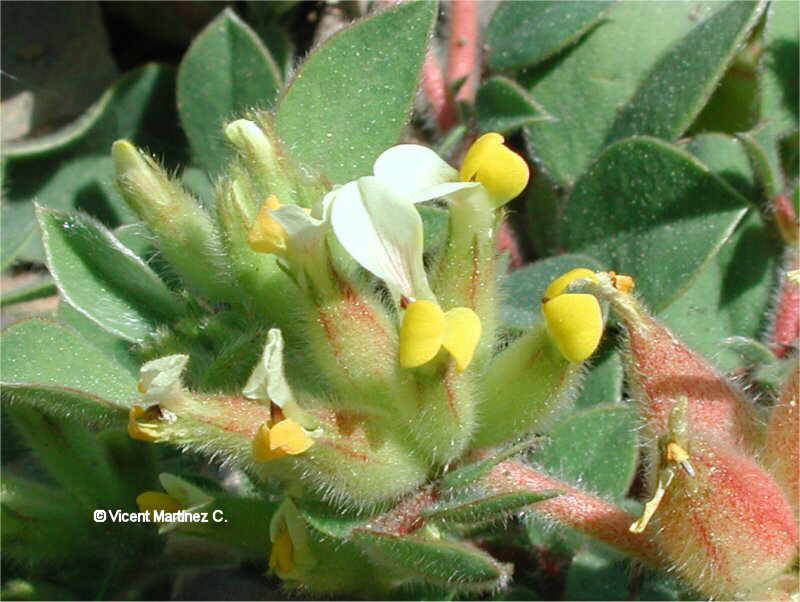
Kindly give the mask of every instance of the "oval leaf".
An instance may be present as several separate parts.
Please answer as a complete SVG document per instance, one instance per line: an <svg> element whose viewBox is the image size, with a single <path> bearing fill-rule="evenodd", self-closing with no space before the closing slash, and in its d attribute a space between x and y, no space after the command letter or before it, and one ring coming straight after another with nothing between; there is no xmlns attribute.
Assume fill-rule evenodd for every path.
<svg viewBox="0 0 800 602"><path fill-rule="evenodd" d="M495 13L487 31L487 44L490 50L489 61L491 68L499 70L520 68L535 64L553 55L576 40L600 20L613 1L581 1L558 0L554 1L518 2L503 2Z"/></svg>
<svg viewBox="0 0 800 602"><path fill-rule="evenodd" d="M278 105L276 123L278 132L296 158L322 171L335 183L342 184L357 177L371 174L374 161L382 151L397 142L405 126L416 91L420 71L428 40L436 15L436 2L409 2L400 4L341 30L313 52L302 65Z"/></svg>
<svg viewBox="0 0 800 602"><path fill-rule="evenodd" d="M48 412L71 416L105 417L127 408L140 397L136 390L136 379L128 370L118 364L68 327L46 320L33 319L13 325L2 334L3 353L1 357L3 392L12 399L34 404Z"/></svg>
<svg viewBox="0 0 800 602"><path fill-rule="evenodd" d="M526 91L513 81L503 77L494 77L483 83L478 92L476 100L476 109L480 132L497 132L506 134L516 130L525 125L534 121L552 119L533 99L529 97Z"/></svg>
<svg viewBox="0 0 800 602"><path fill-rule="evenodd" d="M100 224L87 216L39 208L38 215L51 273L66 301L106 330L130 341L140 342L155 332L157 324L177 317L182 311L181 305L155 273L137 256Z"/></svg>
<svg viewBox="0 0 800 602"><path fill-rule="evenodd" d="M251 107L267 108L272 104L281 86L280 73L268 50L256 34L230 9L226 9L200 33L189 48L180 65L177 81L177 97L180 119L189 139L194 158L209 171L217 172L225 166L228 148L222 133L223 121L238 116Z"/></svg>
<svg viewBox="0 0 800 602"><path fill-rule="evenodd" d="M661 311L685 291L702 268L727 238L746 211L747 201L695 159L678 148L655 139L642 137L624 140L609 147L577 183L562 217L562 234L565 245L572 250L586 253L598 258L614 271L635 277L637 290L655 312Z"/></svg>

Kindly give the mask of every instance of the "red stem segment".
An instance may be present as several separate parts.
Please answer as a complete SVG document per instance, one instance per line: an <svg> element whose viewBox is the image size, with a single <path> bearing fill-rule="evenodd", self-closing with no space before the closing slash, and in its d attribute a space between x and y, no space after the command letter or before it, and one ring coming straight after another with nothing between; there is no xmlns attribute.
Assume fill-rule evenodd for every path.
<svg viewBox="0 0 800 602"><path fill-rule="evenodd" d="M467 77L456 96L456 101L473 101L477 87L478 33L478 3L474 0L451 0L449 5L450 11L450 22L448 64L448 80L452 84L462 78Z"/></svg>
<svg viewBox="0 0 800 602"><path fill-rule="evenodd" d="M524 490L533 491L559 490L561 495L534 505L533 509L538 514L593 537L654 567L661 567L663 563L657 546L647 533L633 534L628 529L636 518L610 502L589 494L544 474L535 468L513 461L506 461L491 470L483 482L498 493Z"/></svg>

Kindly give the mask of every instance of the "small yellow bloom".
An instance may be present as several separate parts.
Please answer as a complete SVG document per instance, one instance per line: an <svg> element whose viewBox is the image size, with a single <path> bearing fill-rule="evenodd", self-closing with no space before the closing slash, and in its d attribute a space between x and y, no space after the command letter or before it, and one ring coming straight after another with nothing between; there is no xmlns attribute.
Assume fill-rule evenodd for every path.
<svg viewBox="0 0 800 602"><path fill-rule="evenodd" d="M273 544L271 550L269 560L269 568L283 574L291 572L294 568L294 547L288 531L284 531Z"/></svg>
<svg viewBox="0 0 800 602"><path fill-rule="evenodd" d="M594 353L600 341L603 331L603 319L601 307L596 297L590 294L575 294L570 293L559 295L546 301L542 307L548 331L559 350L570 362L582 362Z"/></svg>
<svg viewBox="0 0 800 602"><path fill-rule="evenodd" d="M149 424L146 422L138 422L141 418L153 420L156 418L155 414L152 410L144 408L135 404L130 410L127 431L130 437L134 439L149 442L156 442L160 440L160 436L157 427L153 424Z"/></svg>
<svg viewBox="0 0 800 602"><path fill-rule="evenodd" d="M464 371L471 361L476 347L481 335L481 325L479 317L469 308L454 308L446 313L434 302L427 300L417 300L408 305L405 311L400 333L400 365L405 368L419 367L434 358L442 347L453 355L458 371Z"/></svg>
<svg viewBox="0 0 800 602"><path fill-rule="evenodd" d="M281 205L275 195L270 195L262 205L248 235L248 244L254 251L262 253L279 253L285 251L287 247L287 234L283 226L269 214L273 210L278 209Z"/></svg>
<svg viewBox="0 0 800 602"><path fill-rule="evenodd" d="M575 280L580 279L590 279L596 281L597 277L593 271L586 268L576 268L566 273L552 281L545 290L544 295L545 300L551 299L563 293L566 288Z"/></svg>
<svg viewBox="0 0 800 602"><path fill-rule="evenodd" d="M147 491L137 496L136 501L138 507L141 512L149 511L152 512L157 510L169 513L173 513L183 509L183 505L173 498L165 493L154 491Z"/></svg>
<svg viewBox="0 0 800 602"><path fill-rule="evenodd" d="M270 427L266 424L261 425L253 441L252 452L254 457L257 461L262 462L288 455L297 455L306 451L314 444L313 440L299 424L290 419L285 419Z"/></svg>
<svg viewBox="0 0 800 602"><path fill-rule="evenodd" d="M471 145L462 164L459 174L461 181L476 181L482 184L489 194L495 206L499 207L519 195L528 183L530 176L530 170L523 158L504 145L504 138L498 133L487 133L482 136Z"/></svg>

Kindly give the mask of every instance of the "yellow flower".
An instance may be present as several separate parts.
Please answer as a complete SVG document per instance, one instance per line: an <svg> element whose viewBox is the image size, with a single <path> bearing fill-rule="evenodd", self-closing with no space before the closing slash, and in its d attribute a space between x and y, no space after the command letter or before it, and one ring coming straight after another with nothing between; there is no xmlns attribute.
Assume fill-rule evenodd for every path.
<svg viewBox="0 0 800 602"><path fill-rule="evenodd" d="M314 444L313 440L299 424L287 418L270 427L266 423L261 425L253 440L252 451L254 457L257 461L262 462L288 455L297 455L306 451Z"/></svg>
<svg viewBox="0 0 800 602"><path fill-rule="evenodd" d="M400 365L405 368L414 368L426 363L435 357L443 346L454 358L459 371L465 370L471 361L482 331L480 320L473 310L461 307L453 309L445 313L435 302L426 300L417 300L408 305L405 311L400 333Z"/></svg>
<svg viewBox="0 0 800 602"><path fill-rule="evenodd" d="M275 195L270 195L262 205L248 235L248 244L254 251L262 253L280 253L287 250L287 233L283 226L272 216L270 212L282 206Z"/></svg>
<svg viewBox="0 0 800 602"><path fill-rule="evenodd" d="M269 560L269 568L281 574L285 574L291 572L294 568L294 547L288 531L284 531L276 540L272 545Z"/></svg>
<svg viewBox="0 0 800 602"><path fill-rule="evenodd" d="M494 206L498 207L503 205L520 194L527 184L530 177L529 167L522 157L515 153L505 146L503 136L497 133L487 133L476 140L469 149L461 166L459 173L460 179L465 182L476 181L483 185L490 197Z"/></svg>
<svg viewBox="0 0 800 602"><path fill-rule="evenodd" d="M565 358L571 362L582 362L593 354L600 342L604 326L602 311L598 300L594 295L583 293L563 293L572 281L583 278L596 280L596 274L585 268L579 268L566 273L552 282L545 291L542 308L548 332L556 346Z"/></svg>
<svg viewBox="0 0 800 602"><path fill-rule="evenodd" d="M184 509L184 506L172 497L165 493L156 491L146 491L139 495L136 499L137 506L141 512L147 511L152 512L158 510L169 513L173 513L178 511Z"/></svg>

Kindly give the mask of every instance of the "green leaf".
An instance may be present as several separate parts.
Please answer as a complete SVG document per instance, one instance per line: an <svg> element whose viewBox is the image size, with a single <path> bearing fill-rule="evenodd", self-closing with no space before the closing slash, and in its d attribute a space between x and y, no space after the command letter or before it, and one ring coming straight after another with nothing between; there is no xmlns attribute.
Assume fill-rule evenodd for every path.
<svg viewBox="0 0 800 602"><path fill-rule="evenodd" d="M140 367L144 362L137 357L133 350L130 342L103 329L95 322L67 303L60 302L55 316L60 323L66 325L82 336L84 340L128 372L134 378L138 377Z"/></svg>
<svg viewBox="0 0 800 602"><path fill-rule="evenodd" d="M423 225L424 249L425 253L433 253L439 250L446 240L449 232L449 212L441 208L418 205L417 209L422 219Z"/></svg>
<svg viewBox="0 0 800 602"><path fill-rule="evenodd" d="M615 271L635 277L637 290L654 312L660 312L685 291L699 272L727 238L746 210L747 201L694 158L676 147L655 139L641 137L623 140L609 147L598 159L576 185L562 217L562 234L565 245L571 250L592 255Z"/></svg>
<svg viewBox="0 0 800 602"><path fill-rule="evenodd" d="M255 32L229 8L221 12L193 41L180 65L177 82L177 101L181 122L188 136L194 158L207 170L218 173L225 165L229 152L222 130L224 120L241 116L243 112L254 107L265 108L271 106L281 87L281 75L268 50Z"/></svg>
<svg viewBox="0 0 800 602"><path fill-rule="evenodd" d="M379 154L397 142L403 132L416 91L421 67L436 14L436 2L407 2L385 10L341 30L310 54L299 70L278 104L276 119L277 130L296 159L324 172L333 183L344 183L354 178L372 173L372 165Z"/></svg>
<svg viewBox="0 0 800 602"><path fill-rule="evenodd" d="M623 561L599 550L588 549L580 551L574 556L567 572L564 600L625 600L629 599L631 572L630 566Z"/></svg>
<svg viewBox="0 0 800 602"><path fill-rule="evenodd" d="M600 20L614 1L573 1L558 0L554 1L519 2L504 2L497 9L487 30L487 44L489 48L489 66L496 70L515 69L536 64L553 55L576 41Z"/></svg>
<svg viewBox="0 0 800 602"><path fill-rule="evenodd" d="M458 542L412 535L399 536L359 529L353 532L355 542L369 551L393 568L406 571L429 582L444 585L479 585L483 587L489 587L507 576L507 568L499 564L490 556L478 548Z"/></svg>
<svg viewBox="0 0 800 602"><path fill-rule="evenodd" d="M800 68L800 8L796 2L771 2L767 16L764 49L760 82L761 96L761 124L751 134L763 153L760 161L765 169L760 169L759 173L770 197L781 192L784 186L778 145L781 138L798 128L798 98L800 86L798 75Z"/></svg>
<svg viewBox="0 0 800 602"><path fill-rule="evenodd" d="M4 225L7 211L12 211L15 232L34 230L35 220L32 201L51 208L85 210L112 226L132 220L133 216L113 187L114 169L109 155L110 143L119 138L126 138L166 159L170 165L185 160L185 139L178 126L174 107L174 70L164 66L150 64L124 76L105 92L102 98L74 124L49 136L18 144L5 144L3 150L6 160L4 179ZM21 253L22 257L42 261L45 255L37 231Z"/></svg>
<svg viewBox="0 0 800 602"><path fill-rule="evenodd" d="M3 225L3 234L0 240L0 271L4 270L10 266L36 234L35 223L32 217L32 207L21 204L10 205L4 204L1 209L2 213L1 221Z"/></svg>
<svg viewBox="0 0 800 602"><path fill-rule="evenodd" d="M601 403L616 403L622 400L623 370L622 360L619 353L614 351L608 351L608 346L604 344L605 350L596 356L593 360L593 366L582 385L580 394L576 402L576 407L582 409L594 406Z"/></svg>
<svg viewBox="0 0 800 602"><path fill-rule="evenodd" d="M148 336L155 333L158 324L172 319L182 314L182 306L156 274L132 251L123 245L101 225L89 217L52 210L39 209L39 218L48 255L48 265L66 301L109 332L131 341L141 342Z"/></svg>
<svg viewBox="0 0 800 602"><path fill-rule="evenodd" d="M537 492L525 491L504 493L467 500L460 500L438 504L423 511L422 515L429 519L438 520L448 523L473 524L503 519L514 513L522 511L526 506L550 499L558 495L559 491L541 491Z"/></svg>
<svg viewBox="0 0 800 602"><path fill-rule="evenodd" d="M746 198L754 202L760 201L760 196L750 160L744 144L738 139L722 134L712 133L697 136L691 139L685 149L695 156L713 172L725 181Z"/></svg>
<svg viewBox="0 0 800 602"><path fill-rule="evenodd" d="M533 97L556 121L530 123L525 129L533 154L539 159L550 176L559 186L570 186L602 148L609 130L617 115L617 111L629 101L643 80L671 45L694 27L697 19L706 16L713 5L690 2L618 2L610 7L604 20L579 44L568 53L555 59L555 64L540 72L531 73L525 86Z"/></svg>
<svg viewBox="0 0 800 602"><path fill-rule="evenodd" d="M504 291L501 309L501 323L508 329L527 330L540 320L540 306L543 292L550 282L559 276L575 268L584 267L600 272L605 269L602 263L586 255L568 254L543 259L516 270L506 278L503 285Z"/></svg>
<svg viewBox="0 0 800 602"><path fill-rule="evenodd" d="M552 119L529 96L524 89L513 81L503 77L498 76L485 81L478 91L476 99L476 109L479 128L480 132L497 132L505 134L515 131L525 125L534 121Z"/></svg>
<svg viewBox="0 0 800 602"><path fill-rule="evenodd" d="M610 130L605 144L634 135L648 135L673 140L685 131L698 115L719 82L738 48L742 44L757 21L764 3L735 0L724 5L711 16L700 23L667 52L643 81L633 96L619 112Z"/></svg>
<svg viewBox="0 0 800 602"><path fill-rule="evenodd" d="M71 416L84 416L92 418L104 418L115 415L117 411L127 409L139 396L136 389L136 380L130 372L93 346L70 328L47 320L31 319L14 325L5 330L2 336L3 352L1 357L3 392L11 398L34 404L48 412Z"/></svg>
<svg viewBox="0 0 800 602"><path fill-rule="evenodd" d="M735 336L755 338L763 332L767 312L776 282L775 274L780 262L782 245L757 210L751 210L735 231L688 289L659 316L688 345L701 353L727 373L748 365L747 359L733 349L722 344L725 339Z"/></svg>
<svg viewBox="0 0 800 602"><path fill-rule="evenodd" d="M637 458L636 415L631 407L609 403L576 413L556 425L549 434L551 442L536 452L534 458L545 467L555 472L567 480L580 483L583 488L605 495L624 497L636 473Z"/></svg>

